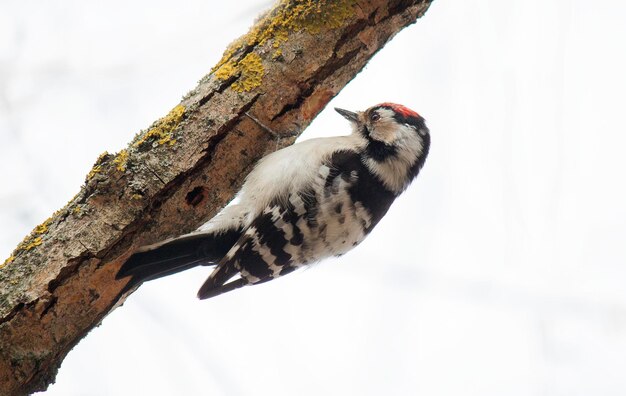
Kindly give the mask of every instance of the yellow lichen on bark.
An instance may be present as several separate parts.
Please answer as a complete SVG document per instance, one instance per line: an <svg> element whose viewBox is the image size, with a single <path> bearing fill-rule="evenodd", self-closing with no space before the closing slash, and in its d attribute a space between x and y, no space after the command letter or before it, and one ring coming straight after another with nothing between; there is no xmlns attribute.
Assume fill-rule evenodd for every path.
<svg viewBox="0 0 626 396"><path fill-rule="evenodd" d="M265 72L261 58L257 53L249 53L240 62L234 63L231 61L222 66L215 74L218 79L225 80L238 74L239 78L232 84L232 89L238 92L247 92L261 85L262 79Z"/></svg>
<svg viewBox="0 0 626 396"><path fill-rule="evenodd" d="M148 130L138 141L133 144L137 147L149 142L161 145L167 144L171 146L177 142L173 137L173 133L182 120L185 112L185 107L181 105L176 105L168 114L168 115L158 121L155 126Z"/></svg>
<svg viewBox="0 0 626 396"><path fill-rule="evenodd" d="M48 232L48 227L52 220L51 217L41 224L35 227L32 231L17 247L10 257L5 260L1 265L0 263L0 268L4 267L14 261L16 254L20 251L29 251L42 244L43 240L42 235Z"/></svg>
<svg viewBox="0 0 626 396"><path fill-rule="evenodd" d="M36 229L32 230L37 234L43 234L47 232L48 231L48 227L52 220L52 218L49 218L41 224L34 228Z"/></svg>
<svg viewBox="0 0 626 396"><path fill-rule="evenodd" d="M92 167L87 176L87 180L89 180L93 178L96 174L100 173L100 172L102 169L101 165L96 165Z"/></svg>
<svg viewBox="0 0 626 396"><path fill-rule="evenodd" d="M95 163L95 164L89 172L86 177L87 181L91 180L94 176L102 171L102 164L105 162L109 155L109 153L105 151L101 154L100 154Z"/></svg>
<svg viewBox="0 0 626 396"><path fill-rule="evenodd" d="M272 39L272 47L277 49L273 56L274 60L281 56L280 45L287 40L290 33L300 31L306 31L311 34L318 34L326 30L340 28L346 19L354 15L355 0L303 0L296 2L284 0L264 17L263 21L253 27L250 32L230 45L219 62L212 71L218 79L224 80L241 72L243 77L243 71L239 66L250 54L246 55L242 61L238 62L232 60L233 56L245 46L260 46ZM237 86L237 90L241 92L242 86ZM236 81L232 87L235 88Z"/></svg>
<svg viewBox="0 0 626 396"><path fill-rule="evenodd" d="M117 170L121 172L125 172L129 156L128 150L124 149L117 154L112 163L115 164Z"/></svg>
<svg viewBox="0 0 626 396"><path fill-rule="evenodd" d="M12 255L6 259L1 265L0 263L0 269L14 261L15 257L16 256Z"/></svg>
<svg viewBox="0 0 626 396"><path fill-rule="evenodd" d="M42 241L42 237L36 237L32 239L26 244L22 247L23 250L28 251L36 247L37 246L41 245Z"/></svg>
<svg viewBox="0 0 626 396"><path fill-rule="evenodd" d="M235 66L234 62L230 61L229 62L222 65L219 69L215 71L215 75L218 79L223 80L225 80L236 74L238 71Z"/></svg>

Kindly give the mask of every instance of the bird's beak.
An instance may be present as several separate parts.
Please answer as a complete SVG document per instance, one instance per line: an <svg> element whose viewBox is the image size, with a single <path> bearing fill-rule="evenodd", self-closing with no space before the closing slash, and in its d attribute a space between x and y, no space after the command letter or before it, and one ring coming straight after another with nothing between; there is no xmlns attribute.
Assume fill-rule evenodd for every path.
<svg viewBox="0 0 626 396"><path fill-rule="evenodd" d="M350 121L353 122L358 122L358 115L357 113L346 110L339 108L335 108L335 110L345 118Z"/></svg>

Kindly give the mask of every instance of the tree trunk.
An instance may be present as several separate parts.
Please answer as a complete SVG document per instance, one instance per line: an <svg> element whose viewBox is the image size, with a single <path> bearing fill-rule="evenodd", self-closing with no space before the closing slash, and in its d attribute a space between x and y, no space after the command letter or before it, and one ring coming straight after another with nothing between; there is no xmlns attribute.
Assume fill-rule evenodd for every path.
<svg viewBox="0 0 626 396"><path fill-rule="evenodd" d="M249 32L230 46L219 63L169 114L135 137L126 149L114 155L105 153L99 157L80 192L65 206L32 231L0 268L0 395L19 395L45 389L53 382L60 363L73 346L126 298L120 293L127 280L113 280L121 264L137 247L193 230L212 216L231 199L256 161L269 151L291 143L324 107L365 65L370 58L394 35L426 12L432 0L389 1L377 0L284 0L256 22ZM278 138L267 132L261 124L285 135Z"/></svg>

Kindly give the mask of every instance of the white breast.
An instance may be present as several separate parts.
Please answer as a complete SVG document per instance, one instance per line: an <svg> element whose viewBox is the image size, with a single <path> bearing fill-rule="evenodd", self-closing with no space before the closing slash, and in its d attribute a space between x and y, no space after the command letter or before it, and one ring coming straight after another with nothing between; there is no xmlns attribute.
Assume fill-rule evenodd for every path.
<svg viewBox="0 0 626 396"><path fill-rule="evenodd" d="M257 215L275 199L285 199L291 193L302 191L313 184L321 166L334 152L342 150L354 150L365 143L364 139L356 134L329 138L320 138L308 140L285 148L268 155L262 159L248 176L239 196L241 205L250 208L249 216L253 217Z"/></svg>

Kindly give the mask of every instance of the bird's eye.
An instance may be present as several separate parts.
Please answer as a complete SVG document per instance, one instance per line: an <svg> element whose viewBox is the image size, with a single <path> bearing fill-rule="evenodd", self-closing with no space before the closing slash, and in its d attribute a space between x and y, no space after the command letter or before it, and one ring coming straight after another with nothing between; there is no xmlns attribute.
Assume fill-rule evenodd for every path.
<svg viewBox="0 0 626 396"><path fill-rule="evenodd" d="M371 112L370 119L372 121L376 121L380 119L380 115L378 113L374 112L372 114Z"/></svg>

